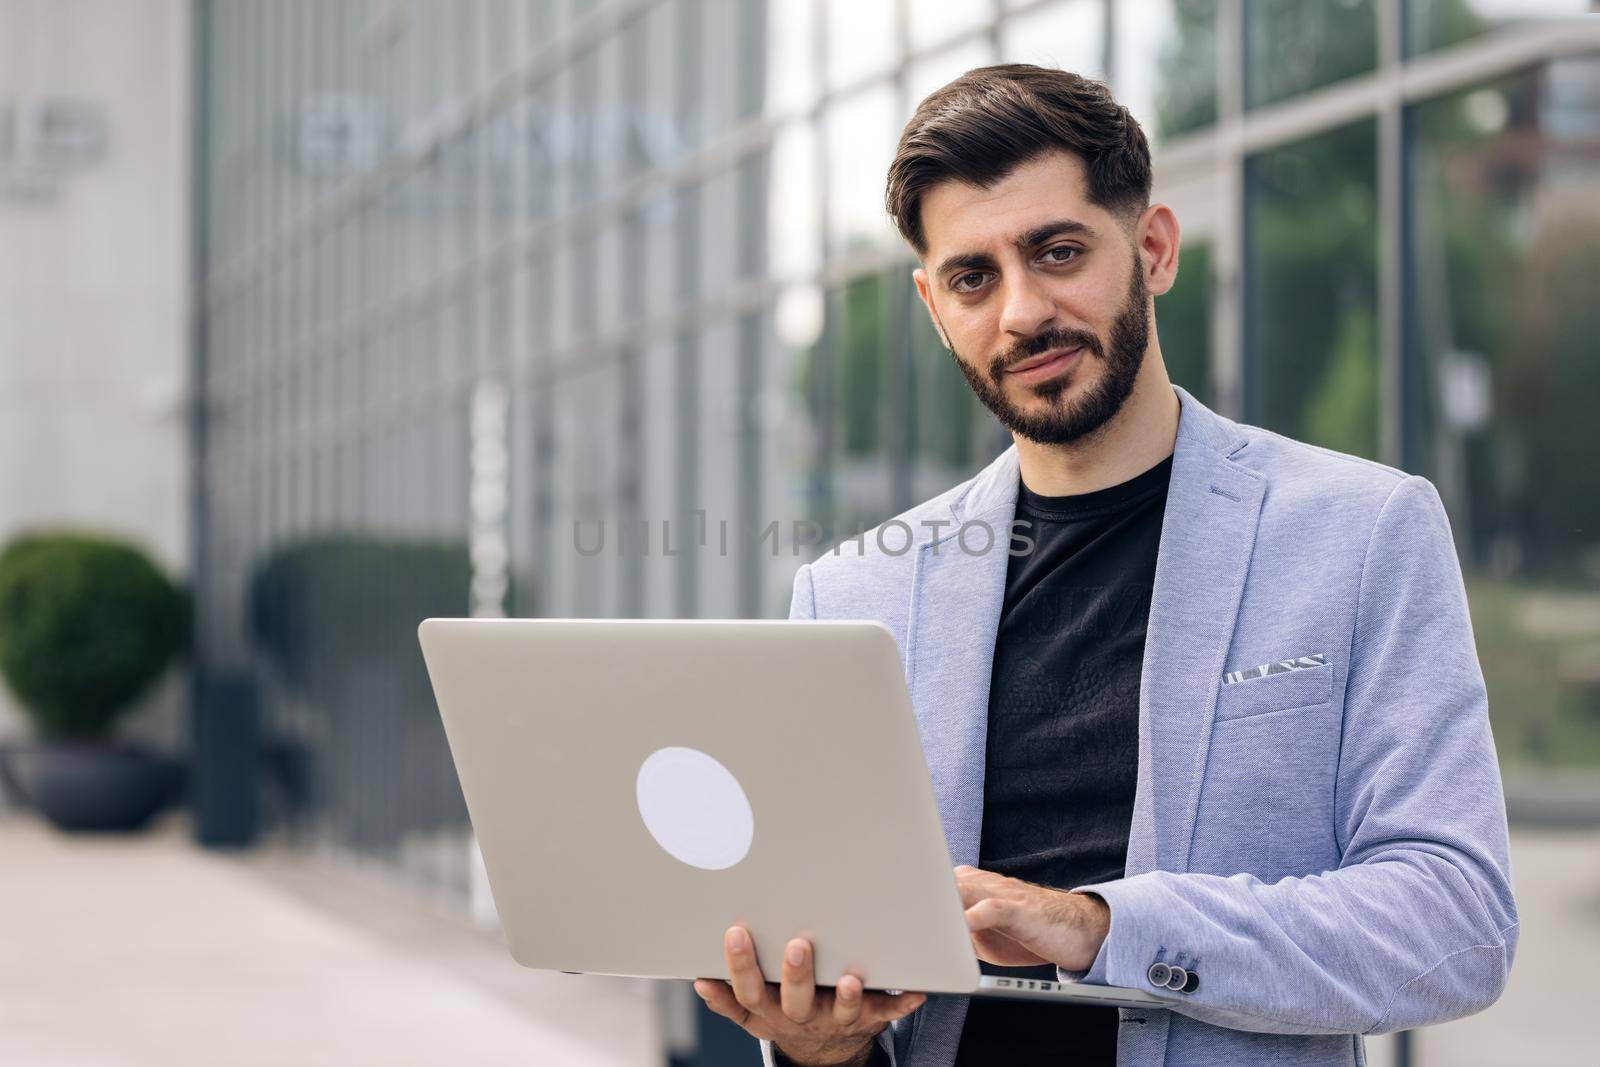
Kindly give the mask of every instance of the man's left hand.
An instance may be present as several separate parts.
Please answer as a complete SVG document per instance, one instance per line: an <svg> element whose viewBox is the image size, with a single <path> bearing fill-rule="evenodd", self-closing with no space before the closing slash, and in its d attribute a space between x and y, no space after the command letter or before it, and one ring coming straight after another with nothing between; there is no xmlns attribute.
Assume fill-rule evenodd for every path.
<svg viewBox="0 0 1600 1067"><path fill-rule="evenodd" d="M1102 899L1091 894L1060 891L962 864L954 869L974 947L981 960L1000 966L1022 966L1054 964L1068 970L1086 970L1091 966L1109 930L1110 909Z"/></svg>

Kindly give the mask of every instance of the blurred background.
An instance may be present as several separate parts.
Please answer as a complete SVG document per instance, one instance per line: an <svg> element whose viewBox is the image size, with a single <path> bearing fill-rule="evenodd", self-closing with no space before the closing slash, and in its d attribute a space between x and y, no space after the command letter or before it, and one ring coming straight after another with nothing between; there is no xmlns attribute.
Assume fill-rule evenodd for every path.
<svg viewBox="0 0 1600 1067"><path fill-rule="evenodd" d="M969 68L1009 60L1055 65L1107 80L1152 138L1158 198L1174 206L1184 230L1178 286L1156 302L1161 343L1172 378L1223 414L1429 477L1447 504L1466 581L1511 817L1523 943L1506 997L1481 1017L1367 1043L1374 1063L1593 1063L1588 961L1600 953L1600 447L1600 19L1572 0L0 0L0 541L1 697L0 1061L33 1064L478 1062L712 1065L758 1062L753 1041L703 1012L687 985L533 973L506 959L413 630L424 615L773 617L785 614L793 570L823 548L971 475L1008 444L939 345L909 279L914 262L883 212L884 176L900 130L921 97ZM146 834L60 833L50 760L138 751ZM102 618L120 683L85 692L76 644L26 629L43 597Z"/></svg>

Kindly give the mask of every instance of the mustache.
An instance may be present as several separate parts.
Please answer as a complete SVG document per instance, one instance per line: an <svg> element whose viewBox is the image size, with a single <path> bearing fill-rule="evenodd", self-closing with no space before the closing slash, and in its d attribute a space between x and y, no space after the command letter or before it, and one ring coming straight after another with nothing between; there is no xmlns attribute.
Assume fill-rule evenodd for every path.
<svg viewBox="0 0 1600 1067"><path fill-rule="evenodd" d="M1098 336L1088 331L1064 328L1053 328L1016 344L1007 352L994 358L991 362L991 374L997 380L1003 377L1008 369L1030 358L1058 348L1081 348L1103 359L1105 350Z"/></svg>

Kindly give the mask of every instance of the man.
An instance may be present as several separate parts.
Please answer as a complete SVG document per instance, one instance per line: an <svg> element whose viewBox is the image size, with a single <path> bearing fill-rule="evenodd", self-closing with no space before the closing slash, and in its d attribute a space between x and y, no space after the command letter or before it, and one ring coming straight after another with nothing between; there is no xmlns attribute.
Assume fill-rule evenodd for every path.
<svg viewBox="0 0 1600 1067"><path fill-rule="evenodd" d="M1100 85L1060 71L1011 64L971 71L926 99L906 127L889 174L887 206L921 264L913 279L941 338L979 397L1012 432L1014 445L974 478L898 517L919 535L915 550L893 555L871 535L799 569L791 618L878 618L897 636L975 948L986 969L1038 966L1045 976L1142 988L1168 1000L1166 1009L1115 1009L864 992L858 975L844 975L832 992L815 988L808 942L791 940L784 961L757 961L742 928L725 940L731 982L696 982L706 1002L762 1040L767 1062L811 1064L1362 1064L1362 1036L1437 1022L1481 1010L1501 993L1517 943L1503 798L1462 581L1446 515L1428 480L1221 418L1168 380L1153 322L1153 297L1170 289L1178 267L1179 225L1168 207L1151 203L1149 150L1137 125Z"/></svg>

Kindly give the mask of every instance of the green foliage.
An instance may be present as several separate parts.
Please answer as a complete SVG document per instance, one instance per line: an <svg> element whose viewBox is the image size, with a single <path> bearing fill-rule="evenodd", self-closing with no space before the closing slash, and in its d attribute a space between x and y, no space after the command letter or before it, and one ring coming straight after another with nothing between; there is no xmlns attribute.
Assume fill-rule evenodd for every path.
<svg viewBox="0 0 1600 1067"><path fill-rule="evenodd" d="M1376 396L1378 367L1374 318L1377 304L1376 177L1376 126L1370 119L1263 154L1249 161L1247 213L1248 354L1249 421L1313 443L1372 458L1377 455ZM1317 389L1332 387L1340 392L1332 398L1316 398ZM1360 414L1353 406L1365 395L1373 409Z"/></svg>
<svg viewBox="0 0 1600 1067"><path fill-rule="evenodd" d="M43 735L50 737L100 736L162 672L188 641L187 599L137 546L113 538L65 531L35 533L14 539L0 555L0 671Z"/></svg>
<svg viewBox="0 0 1600 1067"><path fill-rule="evenodd" d="M919 301L913 301L911 330L913 370L916 392L916 443L919 457L937 464L958 470L969 470L981 457L976 456L977 430L987 418L987 411L977 399L949 351L944 348L923 305Z"/></svg>
<svg viewBox="0 0 1600 1067"><path fill-rule="evenodd" d="M253 637L290 684L311 695L326 696L335 691L342 677L386 658L413 675L422 669L415 631L421 620L430 616L461 616L467 614L471 567L467 546L460 542L386 538L357 534L329 534L288 543L265 555L252 576L248 598L249 629Z"/></svg>
<svg viewBox="0 0 1600 1067"><path fill-rule="evenodd" d="M1252 0L1245 9L1247 47L1246 96L1250 105L1267 104L1341 79L1375 69L1377 57L1377 25L1373 0Z"/></svg>
<svg viewBox="0 0 1600 1067"><path fill-rule="evenodd" d="M1409 0L1406 6L1409 50L1416 54L1452 45L1482 34L1488 28L1481 16L1462 0Z"/></svg>
<svg viewBox="0 0 1600 1067"><path fill-rule="evenodd" d="M842 417L843 451L848 456L869 456L878 452L881 428L880 401L887 340L883 326L886 320L883 276L875 274L853 280L843 291L844 317L839 369L839 404Z"/></svg>
<svg viewBox="0 0 1600 1067"><path fill-rule="evenodd" d="M1594 767L1600 764L1600 692L1591 684L1574 677L1569 665L1578 665L1589 652L1591 638L1580 630L1569 634L1542 633L1529 626L1530 607L1536 602L1579 604L1587 594L1565 583L1496 578L1490 574L1467 572L1465 583L1475 638L1485 680L1496 749L1502 767Z"/></svg>
<svg viewBox="0 0 1600 1067"><path fill-rule="evenodd" d="M1161 50L1161 83L1157 91L1156 112L1157 139L1163 139L1215 123L1217 111L1216 50L1217 0L1171 0L1175 32Z"/></svg>
<svg viewBox="0 0 1600 1067"><path fill-rule="evenodd" d="M1213 403L1210 387L1210 362L1213 289L1211 282L1211 247L1206 242L1182 245L1179 271L1173 287L1156 301L1156 320L1163 357L1170 379L1207 404Z"/></svg>
<svg viewBox="0 0 1600 1067"><path fill-rule="evenodd" d="M1365 313L1350 313L1340 320L1338 334L1322 376L1306 393L1303 422L1309 439L1325 447L1355 455L1372 455L1377 450L1379 402L1373 356L1377 349L1375 316Z"/></svg>
<svg viewBox="0 0 1600 1067"><path fill-rule="evenodd" d="M1521 442L1527 471L1538 472L1522 484L1517 505L1521 510L1525 553L1533 568L1552 575L1577 576L1585 558L1600 558L1600 494L1597 490L1596 460L1600 458L1591 423L1600 389L1600 304L1594 300L1594 280L1600 277L1600 211L1587 207L1551 219L1532 240L1518 290L1516 340L1503 357L1495 390L1503 398L1497 434Z"/></svg>

